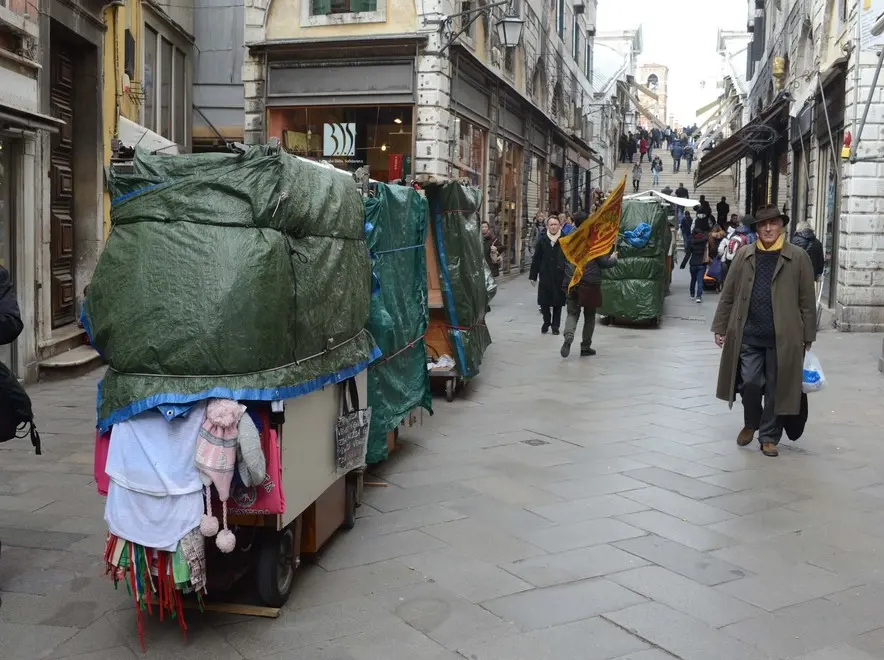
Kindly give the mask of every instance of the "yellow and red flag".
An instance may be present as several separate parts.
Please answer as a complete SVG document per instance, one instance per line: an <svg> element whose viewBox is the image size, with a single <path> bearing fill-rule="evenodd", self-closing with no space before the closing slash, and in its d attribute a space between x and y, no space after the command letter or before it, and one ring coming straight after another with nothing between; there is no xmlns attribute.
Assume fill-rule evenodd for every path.
<svg viewBox="0 0 884 660"><path fill-rule="evenodd" d="M622 205L626 184L625 177L604 202L600 208L585 220L576 231L560 239L559 243L565 256L569 262L575 265L575 271L568 288L575 286L580 281L587 263L609 253L614 246L619 232Z"/></svg>

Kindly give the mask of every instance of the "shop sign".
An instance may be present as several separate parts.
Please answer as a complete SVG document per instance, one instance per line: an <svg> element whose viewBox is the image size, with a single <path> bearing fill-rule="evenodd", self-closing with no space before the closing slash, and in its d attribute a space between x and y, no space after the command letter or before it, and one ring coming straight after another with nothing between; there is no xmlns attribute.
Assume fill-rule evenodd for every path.
<svg viewBox="0 0 884 660"><path fill-rule="evenodd" d="M356 148L356 123L325 123L323 127L323 155L326 157L351 157L355 156Z"/></svg>

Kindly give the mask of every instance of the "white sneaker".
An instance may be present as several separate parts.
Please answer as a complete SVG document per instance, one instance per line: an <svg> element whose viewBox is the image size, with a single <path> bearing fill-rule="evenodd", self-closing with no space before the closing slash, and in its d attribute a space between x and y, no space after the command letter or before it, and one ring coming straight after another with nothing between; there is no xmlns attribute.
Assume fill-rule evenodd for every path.
<svg viewBox="0 0 884 660"><path fill-rule="evenodd" d="M702 303L702 299L701 297L697 297L695 302L699 304Z"/></svg>

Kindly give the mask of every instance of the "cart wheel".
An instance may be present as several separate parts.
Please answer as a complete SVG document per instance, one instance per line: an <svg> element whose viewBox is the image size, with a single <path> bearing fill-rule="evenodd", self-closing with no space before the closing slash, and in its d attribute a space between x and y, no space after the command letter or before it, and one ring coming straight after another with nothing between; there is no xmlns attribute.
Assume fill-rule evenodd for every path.
<svg viewBox="0 0 884 660"><path fill-rule="evenodd" d="M269 607L280 607L285 604L290 594L294 578L296 558L298 552L294 545L294 536L292 530L288 528L279 533L269 533L262 539L257 562L257 587L260 598Z"/></svg>
<svg viewBox="0 0 884 660"><path fill-rule="evenodd" d="M347 478L345 488L345 517L341 527L346 530L350 530L355 527L356 519L356 502L357 486L354 480Z"/></svg>
<svg viewBox="0 0 884 660"><path fill-rule="evenodd" d="M445 397L448 402L453 402L455 393L456 385L456 379L452 378L446 381Z"/></svg>

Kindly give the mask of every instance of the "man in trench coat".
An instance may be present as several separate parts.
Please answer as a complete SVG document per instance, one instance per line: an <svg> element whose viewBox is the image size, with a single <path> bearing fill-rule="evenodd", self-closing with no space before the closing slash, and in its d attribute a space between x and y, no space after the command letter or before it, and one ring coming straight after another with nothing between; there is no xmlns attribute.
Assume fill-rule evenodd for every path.
<svg viewBox="0 0 884 660"><path fill-rule="evenodd" d="M766 456L778 456L777 446L783 433L783 417L800 414L804 355L816 338L816 316L813 266L806 252L785 241L784 217L776 206L768 205L758 209L752 229L758 234L758 241L739 250L729 270L712 325L717 345L723 348L717 386L717 397L733 405L738 384L741 388L744 410L744 427L736 439L739 446L751 444L757 429L762 450Z"/></svg>

